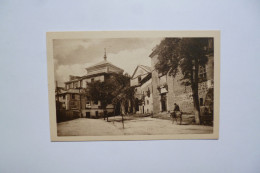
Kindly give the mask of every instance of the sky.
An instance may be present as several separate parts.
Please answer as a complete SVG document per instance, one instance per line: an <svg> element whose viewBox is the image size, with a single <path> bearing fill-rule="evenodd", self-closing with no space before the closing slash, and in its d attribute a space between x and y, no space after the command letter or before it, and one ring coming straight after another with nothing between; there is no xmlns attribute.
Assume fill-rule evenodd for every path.
<svg viewBox="0 0 260 173"><path fill-rule="evenodd" d="M137 65L142 65L151 66L151 60L149 56L152 52L152 50L155 46L159 44L162 38L108 38L106 39L57 39L53 41L54 65L55 79L58 83L59 86L64 86L64 82L69 80L69 75L73 75L82 76L87 74L85 68L94 65L99 62L104 60L104 50L106 47L107 60L113 64L123 69L125 73L132 75Z"/></svg>

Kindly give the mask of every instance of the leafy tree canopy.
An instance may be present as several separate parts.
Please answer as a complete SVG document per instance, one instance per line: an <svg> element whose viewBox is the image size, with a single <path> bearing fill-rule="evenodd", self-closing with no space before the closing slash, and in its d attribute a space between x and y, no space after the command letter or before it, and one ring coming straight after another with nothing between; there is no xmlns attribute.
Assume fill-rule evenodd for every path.
<svg viewBox="0 0 260 173"><path fill-rule="evenodd" d="M195 74L198 69L197 65L202 66L206 64L208 60L207 56L208 52L207 45L208 47L208 42L209 38L165 38L156 49L157 49L158 53L158 63L154 66L158 71L164 75L168 73L170 75L175 76L180 71L183 75L182 81L184 85L189 85L193 83L195 79Z"/></svg>
<svg viewBox="0 0 260 173"><path fill-rule="evenodd" d="M158 61L154 68L164 75L167 74L171 75L175 77L179 70L182 74L181 80L183 85L187 86L190 85L192 90L193 104L194 104L195 120L197 124L200 124L200 110L198 90L199 76L198 77L199 68L207 63L208 59L207 55L210 53L208 48L209 44L209 40L213 38L166 38L157 46L156 51L158 55Z"/></svg>
<svg viewBox="0 0 260 173"><path fill-rule="evenodd" d="M115 73L116 74L111 74L106 80L102 82L100 81L96 81L89 83L88 83L86 95L87 95L88 99L95 101L100 101L101 103L102 108L105 109L108 104L113 103L114 105L122 101L133 98L134 96L134 87L130 87L130 76L128 75L117 74Z"/></svg>

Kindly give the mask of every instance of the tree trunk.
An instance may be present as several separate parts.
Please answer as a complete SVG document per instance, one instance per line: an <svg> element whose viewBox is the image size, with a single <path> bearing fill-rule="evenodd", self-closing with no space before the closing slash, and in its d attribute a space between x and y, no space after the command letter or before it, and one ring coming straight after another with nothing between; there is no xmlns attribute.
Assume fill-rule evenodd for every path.
<svg viewBox="0 0 260 173"><path fill-rule="evenodd" d="M116 104L113 104L113 108L114 106L113 111L113 115L114 115L113 119L113 123L114 125L116 111Z"/></svg>
<svg viewBox="0 0 260 173"><path fill-rule="evenodd" d="M108 112L106 110L106 115L107 121L108 123L108 117L109 119L108 115Z"/></svg>
<svg viewBox="0 0 260 173"><path fill-rule="evenodd" d="M198 91L197 94L195 90L191 90L193 91L193 98L194 108L195 118L195 122L196 124L200 124L200 118L201 120L200 115L200 109L198 95Z"/></svg>
<svg viewBox="0 0 260 173"><path fill-rule="evenodd" d="M198 86L198 70L199 66L198 61L196 58L194 64L195 67L193 75L191 75L193 79L194 80L191 80L192 93L193 99L194 108L195 118L195 122L196 124L200 124L200 119L201 121L200 114L200 107L199 103ZM193 77L194 76L194 79Z"/></svg>
<svg viewBox="0 0 260 173"><path fill-rule="evenodd" d="M136 105L134 98L132 101L133 110L133 114L137 113L136 112L136 108L134 107L136 107L135 103Z"/></svg>

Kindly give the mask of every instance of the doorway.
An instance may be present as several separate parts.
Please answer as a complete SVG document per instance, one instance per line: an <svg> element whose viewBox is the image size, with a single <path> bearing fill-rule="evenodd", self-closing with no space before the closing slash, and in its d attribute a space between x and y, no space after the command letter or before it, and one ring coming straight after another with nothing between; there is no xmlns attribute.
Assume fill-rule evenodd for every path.
<svg viewBox="0 0 260 173"><path fill-rule="evenodd" d="M167 111L167 100L166 93L162 94L161 95L161 110L162 112Z"/></svg>
<svg viewBox="0 0 260 173"><path fill-rule="evenodd" d="M90 118L90 112L86 112L86 118Z"/></svg>

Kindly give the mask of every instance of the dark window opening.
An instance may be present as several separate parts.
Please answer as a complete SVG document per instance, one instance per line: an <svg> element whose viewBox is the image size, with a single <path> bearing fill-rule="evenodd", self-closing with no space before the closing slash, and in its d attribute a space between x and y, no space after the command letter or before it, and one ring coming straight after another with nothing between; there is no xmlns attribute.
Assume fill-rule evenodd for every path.
<svg viewBox="0 0 260 173"><path fill-rule="evenodd" d="M138 83L141 83L141 76L139 76L138 79Z"/></svg>
<svg viewBox="0 0 260 173"><path fill-rule="evenodd" d="M90 118L90 112L86 112L86 118Z"/></svg>
<svg viewBox="0 0 260 173"><path fill-rule="evenodd" d="M165 93L161 95L161 110L162 112L167 111L167 98Z"/></svg>
<svg viewBox="0 0 260 173"><path fill-rule="evenodd" d="M203 106L203 98L200 98L200 106Z"/></svg>
<svg viewBox="0 0 260 173"><path fill-rule="evenodd" d="M77 88L78 86L78 82L74 83L74 88Z"/></svg>
<svg viewBox="0 0 260 173"><path fill-rule="evenodd" d="M199 69L199 76L200 80L205 80L206 78L206 66L204 65L202 66L200 66Z"/></svg>
<svg viewBox="0 0 260 173"><path fill-rule="evenodd" d="M151 94L149 87L147 91L147 96L150 97L150 92Z"/></svg>

